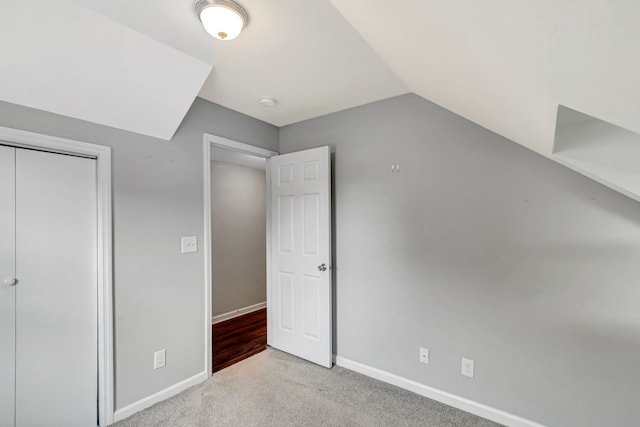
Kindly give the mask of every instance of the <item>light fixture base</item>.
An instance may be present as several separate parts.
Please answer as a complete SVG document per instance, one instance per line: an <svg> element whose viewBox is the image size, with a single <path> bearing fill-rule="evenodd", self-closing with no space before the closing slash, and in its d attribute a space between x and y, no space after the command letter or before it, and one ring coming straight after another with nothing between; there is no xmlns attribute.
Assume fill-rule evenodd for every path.
<svg viewBox="0 0 640 427"><path fill-rule="evenodd" d="M277 100L272 97L268 96L264 96L259 99L260 104L264 107L271 108L276 106L277 104Z"/></svg>
<svg viewBox="0 0 640 427"><path fill-rule="evenodd" d="M198 0L195 4L194 8L202 24L210 35L221 40L230 40L236 37L242 30L248 26L249 20L248 14L241 5L232 0ZM203 12L208 9L213 8L222 8L235 13L242 22L241 28L229 37L228 32L224 29L213 29L203 18Z"/></svg>

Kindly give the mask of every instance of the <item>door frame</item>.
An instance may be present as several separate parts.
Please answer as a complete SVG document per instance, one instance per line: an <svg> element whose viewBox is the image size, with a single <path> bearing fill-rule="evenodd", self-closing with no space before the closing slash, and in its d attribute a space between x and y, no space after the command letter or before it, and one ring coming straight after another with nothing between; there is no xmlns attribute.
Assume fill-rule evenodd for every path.
<svg viewBox="0 0 640 427"><path fill-rule="evenodd" d="M270 150L211 134L203 133L203 167L204 209L204 241L205 273L204 287L205 311L204 327L205 339L205 367L208 377L212 377L212 303L211 299L212 285L212 261L211 256L212 252L211 219L212 221L211 196L211 146L214 146L262 158L267 160L280 153ZM270 179L269 164L267 161L266 170L266 219L267 223L266 234L267 302L269 299L268 291L270 279L271 235L270 224ZM269 315L267 315L267 331L269 331L270 327ZM267 332L267 340L270 334Z"/></svg>
<svg viewBox="0 0 640 427"><path fill-rule="evenodd" d="M98 344L98 401L99 425L103 427L113 423L114 407L114 378L113 325L112 228L111 152L110 147L4 127L0 127L0 141L7 142L11 147L35 149L61 154L68 154L91 158L96 160L97 196L97 258Z"/></svg>

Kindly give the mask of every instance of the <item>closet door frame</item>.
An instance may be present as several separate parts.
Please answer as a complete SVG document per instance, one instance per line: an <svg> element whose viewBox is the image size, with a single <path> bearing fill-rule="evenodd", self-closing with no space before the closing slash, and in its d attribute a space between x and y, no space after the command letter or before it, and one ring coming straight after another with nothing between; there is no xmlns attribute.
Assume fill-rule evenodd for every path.
<svg viewBox="0 0 640 427"><path fill-rule="evenodd" d="M97 179L97 214L98 294L98 398L99 426L106 426L113 423L114 403L113 341L112 244L112 203L111 180L111 147L82 142L4 127L0 127L0 140L10 146L35 149L39 149L56 153L77 155L96 159Z"/></svg>

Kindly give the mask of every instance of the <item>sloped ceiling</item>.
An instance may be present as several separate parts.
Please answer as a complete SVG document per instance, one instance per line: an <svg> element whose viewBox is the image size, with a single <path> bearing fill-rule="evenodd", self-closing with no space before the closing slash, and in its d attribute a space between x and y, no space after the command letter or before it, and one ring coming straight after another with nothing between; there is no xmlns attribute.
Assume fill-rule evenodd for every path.
<svg viewBox="0 0 640 427"><path fill-rule="evenodd" d="M171 138L197 95L227 107L279 126L409 92L405 86L328 0L301 1L297 0L242 0L242 4L249 12L250 24L237 40L221 43L208 35L200 23L194 9L195 0L157 0L152 3L145 0L3 0L0 4L0 46L3 52L0 67L0 100L27 106L164 139ZM257 102L264 95L276 97L278 108L266 109Z"/></svg>
<svg viewBox="0 0 640 427"><path fill-rule="evenodd" d="M546 0L533 2L492 0L405 0L399 3L381 0L330 0L411 91L535 151L547 156L552 153L557 105L561 104L636 131L640 131L640 57L637 53L640 39L640 2L633 0Z"/></svg>
<svg viewBox="0 0 640 427"><path fill-rule="evenodd" d="M212 68L210 64L186 54L83 6L77 2L64 0L44 1L3 0L0 6L0 99L10 102L156 137L170 139L182 120Z"/></svg>
<svg viewBox="0 0 640 427"><path fill-rule="evenodd" d="M73 0L78 6L88 8L102 15L183 53L198 59L208 64L214 64L215 56L215 42L204 30L194 10L195 0L156 0L152 2L148 0Z"/></svg>
<svg viewBox="0 0 640 427"><path fill-rule="evenodd" d="M158 0L151 3L144 0L3 0L0 4L0 99L7 101L165 139L172 137L196 95L279 126L411 91L539 153L552 157L556 113L559 104L640 133L640 55L636 55L640 31L640 2L633 0L543 0L534 2L491 0L405 0L397 2L378 0L239 0L251 16L249 26L235 41L219 42L207 35L194 13L194 0ZM274 96L280 104L271 110L258 105L259 96Z"/></svg>

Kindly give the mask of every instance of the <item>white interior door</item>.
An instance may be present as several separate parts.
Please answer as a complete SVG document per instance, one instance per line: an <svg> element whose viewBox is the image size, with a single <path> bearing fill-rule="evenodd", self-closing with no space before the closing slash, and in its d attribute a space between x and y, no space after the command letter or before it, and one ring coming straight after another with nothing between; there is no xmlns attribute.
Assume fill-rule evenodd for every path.
<svg viewBox="0 0 640 427"><path fill-rule="evenodd" d="M331 273L329 265L331 259L330 198L330 147L312 149L273 157L269 161L271 210L270 215L271 245L270 276L267 293L268 317L268 339L271 346L326 367L332 367L332 300Z"/></svg>
<svg viewBox="0 0 640 427"><path fill-rule="evenodd" d="M95 426L97 422L97 223L96 160L15 148L15 230L16 236L15 261L17 282L15 289L16 348L15 371L15 423L16 427L31 426Z"/></svg>
<svg viewBox="0 0 640 427"><path fill-rule="evenodd" d="M0 427L14 427L15 410L15 294L15 288L13 280L15 274L15 148L0 145Z"/></svg>

